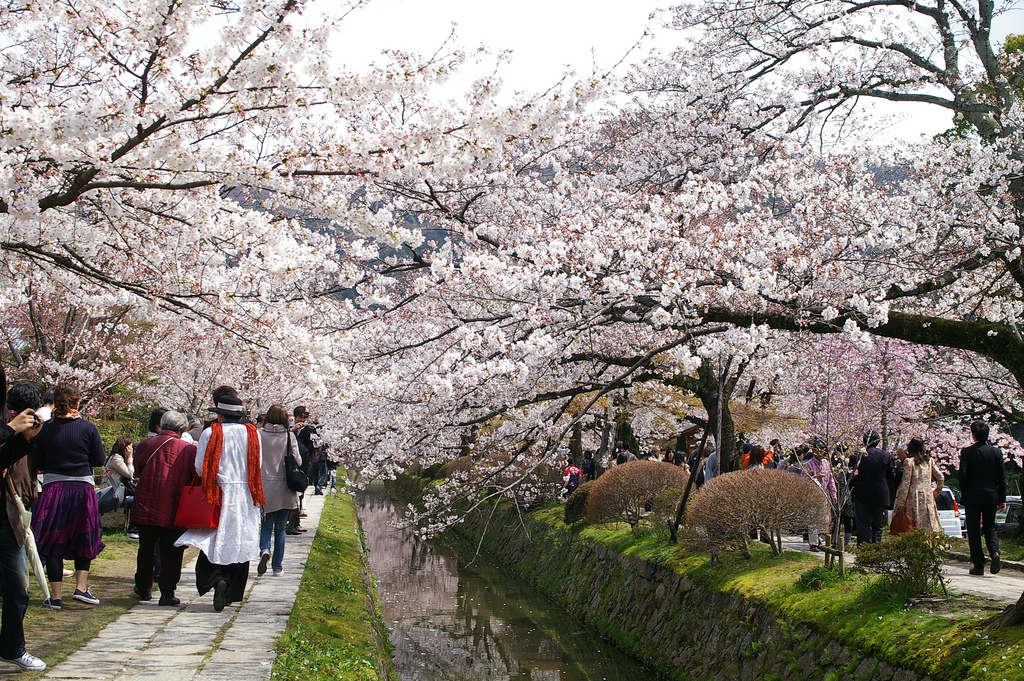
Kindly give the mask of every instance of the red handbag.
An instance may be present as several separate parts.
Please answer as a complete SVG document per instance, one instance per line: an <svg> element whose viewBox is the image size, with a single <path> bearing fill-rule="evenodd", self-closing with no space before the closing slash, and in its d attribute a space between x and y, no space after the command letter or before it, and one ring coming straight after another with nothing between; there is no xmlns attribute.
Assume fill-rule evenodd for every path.
<svg viewBox="0 0 1024 681"><path fill-rule="evenodd" d="M203 529L217 528L219 522L220 508L206 500L198 475L194 474L191 483L182 487L174 520L175 527Z"/></svg>
<svg viewBox="0 0 1024 681"><path fill-rule="evenodd" d="M890 522L889 535L896 536L916 529L912 520L906 512L901 510L899 513L895 513ZM916 465L911 468L911 476L907 486L908 491L904 501L904 508L908 501L913 482Z"/></svg>
<svg viewBox="0 0 1024 681"><path fill-rule="evenodd" d="M894 515L890 523L889 535L894 536L916 529L909 515L903 512Z"/></svg>

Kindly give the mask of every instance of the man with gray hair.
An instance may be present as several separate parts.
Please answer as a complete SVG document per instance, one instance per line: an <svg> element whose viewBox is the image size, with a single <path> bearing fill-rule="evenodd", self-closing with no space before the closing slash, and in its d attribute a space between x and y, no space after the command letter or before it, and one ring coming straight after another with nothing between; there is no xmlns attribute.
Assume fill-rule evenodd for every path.
<svg viewBox="0 0 1024 681"><path fill-rule="evenodd" d="M131 514L132 522L138 527L139 545L135 578L135 592L141 600L151 600L156 549L159 545L161 560L159 583L161 606L175 606L181 602L174 594L181 572L184 548L174 545L184 530L173 525L181 488L191 480L197 445L187 443L180 438L189 426L189 420L182 412L171 410L161 416L159 434L140 443L135 456L136 474L139 478Z"/></svg>

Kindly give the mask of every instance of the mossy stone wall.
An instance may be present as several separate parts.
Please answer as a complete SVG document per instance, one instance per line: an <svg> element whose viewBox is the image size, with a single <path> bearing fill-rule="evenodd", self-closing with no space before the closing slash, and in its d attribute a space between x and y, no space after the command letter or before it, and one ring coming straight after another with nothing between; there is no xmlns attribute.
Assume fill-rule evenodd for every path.
<svg viewBox="0 0 1024 681"><path fill-rule="evenodd" d="M734 595L719 592L649 562L626 556L524 516L502 517L499 512L490 522L481 547L491 556L536 586L539 590L666 678L685 680L802 680L917 681L918 675L862 655L806 627L791 624L758 605ZM486 522L477 516L462 526L462 531L477 539Z"/></svg>

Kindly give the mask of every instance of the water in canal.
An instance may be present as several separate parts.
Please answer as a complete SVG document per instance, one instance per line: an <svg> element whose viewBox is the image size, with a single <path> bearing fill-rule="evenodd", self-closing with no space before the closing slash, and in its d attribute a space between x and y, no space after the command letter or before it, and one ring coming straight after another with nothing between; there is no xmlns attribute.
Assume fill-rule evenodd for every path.
<svg viewBox="0 0 1024 681"><path fill-rule="evenodd" d="M359 511L369 551L369 566L376 579L382 613L393 647L393 663L401 681L465 681L517 679L572 681L595 680L620 681L642 681L658 679L567 613L482 555L472 561L473 548L448 540L417 540L410 531L391 526L396 516L392 502L381 488L359 495Z"/></svg>

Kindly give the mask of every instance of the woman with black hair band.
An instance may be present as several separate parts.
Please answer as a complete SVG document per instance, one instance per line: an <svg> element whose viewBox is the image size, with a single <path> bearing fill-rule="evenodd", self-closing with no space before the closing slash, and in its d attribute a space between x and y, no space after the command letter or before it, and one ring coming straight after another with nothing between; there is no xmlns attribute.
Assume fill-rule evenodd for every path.
<svg viewBox="0 0 1024 681"><path fill-rule="evenodd" d="M101 601L88 589L88 576L91 562L104 547L93 470L105 464L105 453L99 433L94 425L80 416L78 412L81 396L75 383L59 383L55 388L53 418L45 423L33 442L38 446L31 463L32 468L43 473L43 487L31 522L40 555L44 556L52 596L43 603L54 609L62 608L63 560L74 560L76 585L73 599L88 605L98 605Z"/></svg>

